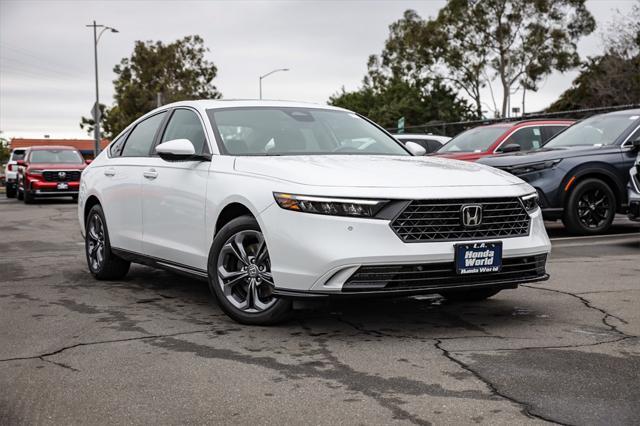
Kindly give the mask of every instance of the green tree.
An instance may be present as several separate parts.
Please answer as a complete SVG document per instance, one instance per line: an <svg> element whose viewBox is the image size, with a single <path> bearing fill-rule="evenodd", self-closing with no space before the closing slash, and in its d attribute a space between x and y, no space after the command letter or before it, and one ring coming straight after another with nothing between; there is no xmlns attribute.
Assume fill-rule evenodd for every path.
<svg viewBox="0 0 640 426"><path fill-rule="evenodd" d="M537 0L533 1L511 0L449 0L435 19L427 21L423 20L413 11L407 11L402 19L394 24L383 54L383 65L393 70L405 70L417 78L429 75L436 75L465 93L473 100L477 115L481 110L480 89L496 80L502 88L503 96L500 108L494 107L502 117L506 115L510 96L519 87L535 91L543 78L554 70L565 71L578 66L580 62L575 43L583 36L591 33L595 27L595 20L585 6L585 0Z"/></svg>
<svg viewBox="0 0 640 426"><path fill-rule="evenodd" d="M205 59L207 49L202 38L196 35L185 37L172 43L136 41L132 55L128 58L123 58L120 63L113 68L118 77L114 82L115 89L114 104L111 108L102 107L101 126L104 137L113 137L133 121L156 107L159 92L163 103L194 99L216 99L222 96L212 82L217 74L217 67L211 62ZM91 134L93 130L93 119L83 117L79 126Z"/></svg>
<svg viewBox="0 0 640 426"><path fill-rule="evenodd" d="M618 13L608 25L603 34L605 54L590 58L582 65L581 72L573 82L571 87L567 90L548 108L549 112L608 106L634 104L640 102L640 1L635 4L630 13L623 15Z"/></svg>

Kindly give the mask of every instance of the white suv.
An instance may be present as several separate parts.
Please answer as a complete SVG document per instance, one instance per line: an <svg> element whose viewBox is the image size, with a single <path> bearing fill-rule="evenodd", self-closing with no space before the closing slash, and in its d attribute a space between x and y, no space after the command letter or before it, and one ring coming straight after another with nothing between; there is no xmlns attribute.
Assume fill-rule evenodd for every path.
<svg viewBox="0 0 640 426"><path fill-rule="evenodd" d="M534 189L520 179L501 171L473 163L413 156L422 147L400 144L379 126L352 112L339 108L288 102L254 101L190 101L168 105L150 112L128 127L82 172L78 214L86 245L86 255L90 271L97 279L119 279L126 274L132 261L206 279L221 308L232 318L246 324L271 324L286 318L295 298L386 295L393 296L435 292L453 300L481 300L520 283L546 280L545 263L550 247Z"/></svg>
<svg viewBox="0 0 640 426"><path fill-rule="evenodd" d="M17 182L18 168L17 161L24 159L26 151L26 149L22 148L17 148L12 150L8 161L5 167L5 180L6 198L12 198L16 197L17 191Z"/></svg>

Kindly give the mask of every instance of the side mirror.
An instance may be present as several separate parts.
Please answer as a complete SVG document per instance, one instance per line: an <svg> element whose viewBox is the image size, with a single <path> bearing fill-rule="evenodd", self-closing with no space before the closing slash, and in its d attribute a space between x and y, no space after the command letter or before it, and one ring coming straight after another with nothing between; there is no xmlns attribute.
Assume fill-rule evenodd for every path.
<svg viewBox="0 0 640 426"><path fill-rule="evenodd" d="M85 161L85 165L86 164L88 165L92 163L92 160L90 159L86 159Z"/></svg>
<svg viewBox="0 0 640 426"><path fill-rule="evenodd" d="M508 144L502 148L501 151L503 153L517 152L521 150L521 146L518 144Z"/></svg>
<svg viewBox="0 0 640 426"><path fill-rule="evenodd" d="M17 166L22 167L26 166L26 164L24 160L17 160L16 163Z"/></svg>
<svg viewBox="0 0 640 426"><path fill-rule="evenodd" d="M187 139L175 139L159 144L155 149L156 153L163 159L167 161L184 161L194 159L195 155L195 149L192 143Z"/></svg>
<svg viewBox="0 0 640 426"><path fill-rule="evenodd" d="M406 142L405 147L415 156L424 156L426 153L426 149L422 147L422 146L416 143L412 142Z"/></svg>

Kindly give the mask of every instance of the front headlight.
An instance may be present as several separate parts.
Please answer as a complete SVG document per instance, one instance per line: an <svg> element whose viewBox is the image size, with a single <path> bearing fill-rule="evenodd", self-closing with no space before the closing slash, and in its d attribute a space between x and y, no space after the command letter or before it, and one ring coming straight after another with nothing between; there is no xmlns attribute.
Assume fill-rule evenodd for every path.
<svg viewBox="0 0 640 426"><path fill-rule="evenodd" d="M388 200L355 199L311 196L282 193L273 193L275 199L278 205L283 209L307 213L341 216L362 217L374 217L384 205L388 203Z"/></svg>
<svg viewBox="0 0 640 426"><path fill-rule="evenodd" d="M538 202L538 195L537 193L533 193L520 197L523 206L528 213L531 213L537 209L539 205Z"/></svg>
<svg viewBox="0 0 640 426"><path fill-rule="evenodd" d="M542 162L533 163L527 164L508 167L502 169L512 174L517 176L537 171L539 171L551 168L557 165L562 159L555 159Z"/></svg>
<svg viewBox="0 0 640 426"><path fill-rule="evenodd" d="M28 171L27 169L27 174L32 175L42 175L43 171L44 170L38 169L29 169Z"/></svg>

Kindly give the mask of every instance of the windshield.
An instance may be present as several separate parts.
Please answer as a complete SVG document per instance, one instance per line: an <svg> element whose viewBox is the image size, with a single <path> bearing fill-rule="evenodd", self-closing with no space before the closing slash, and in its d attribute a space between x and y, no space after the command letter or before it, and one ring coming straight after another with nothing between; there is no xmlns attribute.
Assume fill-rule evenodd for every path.
<svg viewBox="0 0 640 426"><path fill-rule="evenodd" d="M308 108L260 107L215 109L207 111L213 128L217 130L227 153L234 155L324 155L328 154L353 155L410 155L400 144L377 127L353 113L348 112Z"/></svg>
<svg viewBox="0 0 640 426"><path fill-rule="evenodd" d="M83 161L82 157L78 151L72 150L57 150L53 149L51 150L35 150L31 152L30 159L30 163L64 163L75 164L82 163Z"/></svg>
<svg viewBox="0 0 640 426"><path fill-rule="evenodd" d="M487 151L497 138L505 132L507 128L503 127L477 127L466 131L453 138L437 151L438 153L467 152L483 152Z"/></svg>
<svg viewBox="0 0 640 426"><path fill-rule="evenodd" d="M602 115L589 118L575 124L559 134L544 145L544 148L578 146L608 145L614 142L620 135L625 130L634 123L638 115L617 115Z"/></svg>

